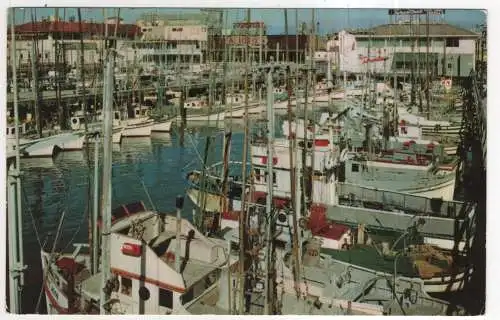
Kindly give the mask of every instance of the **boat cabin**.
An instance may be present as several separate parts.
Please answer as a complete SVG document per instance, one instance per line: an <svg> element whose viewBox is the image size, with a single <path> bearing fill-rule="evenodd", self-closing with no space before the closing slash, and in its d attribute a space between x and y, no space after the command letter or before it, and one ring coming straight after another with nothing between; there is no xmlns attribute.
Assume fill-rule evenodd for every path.
<svg viewBox="0 0 500 320"><path fill-rule="evenodd" d="M207 107L208 105L207 101L203 99L197 98L193 98L195 99L187 99L187 100L184 104L184 108L189 109L201 109Z"/></svg>
<svg viewBox="0 0 500 320"><path fill-rule="evenodd" d="M226 98L227 102L227 104L238 105L243 104L245 100L245 95L240 93L236 93L232 94L228 94Z"/></svg>
<svg viewBox="0 0 500 320"><path fill-rule="evenodd" d="M137 106L133 108L133 117L131 118L145 118L149 117L150 113L150 107L148 106L140 105L142 106Z"/></svg>
<svg viewBox="0 0 500 320"><path fill-rule="evenodd" d="M16 139L16 126L13 124L8 124L6 128L6 139L12 139L12 140ZM21 135L25 134L26 132L26 125L27 124L23 123L18 126L18 134Z"/></svg>
<svg viewBox="0 0 500 320"><path fill-rule="evenodd" d="M160 314L181 313L185 306L195 300L209 288L216 285L220 272L221 267L226 263L226 259L223 247L215 244L197 231L195 227L186 220L181 220L180 245L180 252L176 251L176 233L177 219L172 216L162 216L154 212L148 211L137 205L132 209L135 213L126 215L120 219L115 219L112 229L110 250L111 254L111 270L115 280L112 296L117 302L112 304L113 313L132 314ZM177 265L176 259L180 259Z"/></svg>

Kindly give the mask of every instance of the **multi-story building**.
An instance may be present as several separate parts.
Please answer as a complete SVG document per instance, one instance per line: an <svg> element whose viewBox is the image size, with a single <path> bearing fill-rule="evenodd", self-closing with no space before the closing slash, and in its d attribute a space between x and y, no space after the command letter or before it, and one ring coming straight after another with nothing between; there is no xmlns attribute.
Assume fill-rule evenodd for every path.
<svg viewBox="0 0 500 320"><path fill-rule="evenodd" d="M141 30L142 34L141 40L135 43L133 49L135 58L142 62L151 62L155 64L164 64L169 65L181 63L198 64L206 62L210 50L209 41L209 37L214 34L220 33L218 26L220 12L217 10L202 10L202 12L189 14L168 14L148 13L143 15L137 24Z"/></svg>
<svg viewBox="0 0 500 320"><path fill-rule="evenodd" d="M107 29L110 35L114 34L115 26L117 25L116 40L119 47L122 43L133 39L140 34L140 30L134 25L117 23L116 18L108 19L102 23L84 21L80 24L72 18L68 21L63 21L50 17L38 22L21 24L15 27L16 45L16 63L19 68L29 73L33 54L37 55L37 63L42 70L50 70L54 68L56 60L67 68L80 68L81 44L80 40L83 36L84 47L83 51L85 68L97 65L102 61L104 44L103 40ZM11 41L8 41L8 59L10 59L11 49ZM7 38L10 39L11 34L9 29Z"/></svg>
<svg viewBox="0 0 500 320"><path fill-rule="evenodd" d="M352 31L346 30L339 32L337 40L330 40L328 47L332 51L340 53L340 58L335 53L333 59L335 64L339 63L340 70L352 73L362 73L368 71L379 73L389 72L395 74L423 73L428 70L433 76L444 76L463 77L468 76L470 72L475 66L475 43L481 34L448 24L440 23L419 24L415 23L399 23L382 25L369 29Z"/></svg>
<svg viewBox="0 0 500 320"><path fill-rule="evenodd" d="M246 48L248 45L250 61L257 62L260 60L267 45L267 38L266 25L260 21L255 21L253 22L238 22L233 24L233 28L230 33L231 34L225 36L225 44L230 52L231 57L230 59L237 61L244 61L245 46Z"/></svg>
<svg viewBox="0 0 500 320"><path fill-rule="evenodd" d="M184 63L193 63L198 64L204 62L204 54L207 47L208 33L207 26L202 24L192 24L192 22L172 21L159 20L155 22L137 21L138 25L143 33L141 40L135 44L140 60L144 62L149 61L157 63L165 63L168 65L179 62Z"/></svg>

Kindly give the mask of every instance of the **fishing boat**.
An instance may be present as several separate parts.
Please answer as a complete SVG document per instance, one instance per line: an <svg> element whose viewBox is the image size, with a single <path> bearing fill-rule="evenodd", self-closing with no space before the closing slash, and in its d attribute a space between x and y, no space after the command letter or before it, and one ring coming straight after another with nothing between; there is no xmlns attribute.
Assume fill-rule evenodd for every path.
<svg viewBox="0 0 500 320"><path fill-rule="evenodd" d="M304 223L315 237L321 241L321 252L330 256L335 260L378 272L387 276L397 271L398 275L417 281L422 280L423 288L427 293L450 292L461 290L472 274L473 268L469 263L467 256L459 251L455 254L452 247L444 249L434 244L422 234L418 232L419 224L426 224L424 219L418 220L404 232L400 232L361 224L354 227L338 222L329 221L326 216L326 209L321 206L312 206L311 213Z"/></svg>
<svg viewBox="0 0 500 320"><path fill-rule="evenodd" d="M85 129L85 117L83 111L76 111L70 119L71 129L75 132L83 132ZM113 128L113 133L112 137L113 143L121 143L123 130L124 128L119 124L121 123L116 122ZM102 120L100 121L92 122L87 125L87 129L90 132L100 132L102 129ZM98 119L102 119L102 111L98 110L96 115ZM119 117L119 111L115 111L117 117ZM95 140L93 139L89 139L89 143Z"/></svg>
<svg viewBox="0 0 500 320"><path fill-rule="evenodd" d="M109 314L186 314L186 307L191 301L196 300L219 281L220 270L228 262L224 242L206 238L188 221L146 209L142 202L120 206L113 212L111 233L110 250L111 254L110 265L112 276L105 290L109 290L110 298L106 305ZM47 300L47 309L49 314L95 314L99 312L101 273L91 274L90 255L85 249L88 245L76 244L74 252L53 254L42 249L42 266L46 277L44 289Z"/></svg>
<svg viewBox="0 0 500 320"><path fill-rule="evenodd" d="M7 146L6 147L7 153L14 152L16 147L16 126L13 124L11 124L6 126L6 142ZM18 126L17 130L19 131L19 135L21 136L25 134L26 134L26 126L27 125L23 124ZM33 140L29 139L21 138L19 139L19 143L21 147L26 144L31 142Z"/></svg>
<svg viewBox="0 0 500 320"><path fill-rule="evenodd" d="M52 157L62 151L78 151L83 149L85 139L85 135L82 133L63 133L55 135L49 137L35 140L31 141L29 145L23 147L22 151L23 157Z"/></svg>
<svg viewBox="0 0 500 320"><path fill-rule="evenodd" d="M313 237L304 240L302 255L303 267L303 276L309 291L323 298L323 303L327 304L336 297L362 304L367 304L381 307L384 315L464 315L464 309L453 305L445 301L431 297L425 287L425 281L403 275L392 273L393 268L384 273L350 263L351 251L338 251L350 257L344 261L330 254L321 248L321 241ZM288 268L292 269L292 253L285 254L284 264ZM387 264L393 261L388 260Z"/></svg>
<svg viewBox="0 0 500 320"><path fill-rule="evenodd" d="M171 132L172 119L155 120L151 118L151 110L149 106L137 105L132 108L132 113L124 115L119 112L115 112L114 119L114 126L121 126L124 128L122 134L123 137L142 137L151 136L151 132L155 131L162 132Z"/></svg>

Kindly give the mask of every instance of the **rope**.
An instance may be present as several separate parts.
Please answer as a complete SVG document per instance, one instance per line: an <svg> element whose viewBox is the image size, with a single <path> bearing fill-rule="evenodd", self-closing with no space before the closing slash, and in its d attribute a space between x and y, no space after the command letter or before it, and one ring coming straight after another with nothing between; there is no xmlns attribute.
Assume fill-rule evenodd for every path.
<svg viewBox="0 0 500 320"><path fill-rule="evenodd" d="M157 211L152 200L143 179L140 179L141 183L146 194L146 196L147 196L151 206L153 209L153 211Z"/></svg>
<svg viewBox="0 0 500 320"><path fill-rule="evenodd" d="M26 205L28 211L31 218L32 225L34 230L37 241L41 250L42 246L42 245L37 227L36 226L35 219L33 215L33 213L29 206L30 205ZM26 204L29 204L29 201L26 194L27 194L23 184L21 184L22 186L22 195L24 196L24 200Z"/></svg>
<svg viewBox="0 0 500 320"><path fill-rule="evenodd" d="M66 212L67 211L63 211L59 223L56 235L50 255L50 258L47 264L42 283L42 286L38 297L36 306L35 310L39 313L39 308L41 300L41 298L44 292L44 288L47 280L48 272L54 259L54 254L59 237L61 229L64 219Z"/></svg>
<svg viewBox="0 0 500 320"><path fill-rule="evenodd" d="M88 207L88 202L82 216L82 217L75 232L73 234L71 238L63 248L61 251L62 252L66 251L66 250L73 242L80 230L83 224L84 220L87 215L86 214Z"/></svg>

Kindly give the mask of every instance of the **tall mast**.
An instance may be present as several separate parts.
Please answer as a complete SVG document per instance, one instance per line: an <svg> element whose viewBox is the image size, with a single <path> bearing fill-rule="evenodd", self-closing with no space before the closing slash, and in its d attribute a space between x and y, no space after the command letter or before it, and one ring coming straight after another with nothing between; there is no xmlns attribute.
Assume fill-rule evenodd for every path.
<svg viewBox="0 0 500 320"><path fill-rule="evenodd" d="M313 133L312 142L313 146L311 150L311 164L312 170L310 173L308 183L310 186L309 199L312 203L313 195L312 181L314 174L314 162L315 154L314 150L315 136L314 131L315 133L315 124L314 113L316 105L316 72L314 56L316 48L316 42L317 36L315 26L316 28L315 14L315 10L314 8L310 10L312 15L311 20L311 24L312 41L310 66L312 75L312 100L311 107L313 115L313 121L312 125Z"/></svg>
<svg viewBox="0 0 500 320"><path fill-rule="evenodd" d="M61 73L61 65L60 60L63 48L62 39L63 32L58 32L58 36L54 37L55 49L55 70L56 92L56 101L58 110L59 122L60 129L65 129L67 124L66 123L66 118L65 107L63 103L61 103L61 85L60 81ZM54 23L59 25L59 9L55 7L54 11L55 19Z"/></svg>
<svg viewBox="0 0 500 320"><path fill-rule="evenodd" d="M221 207L223 212L227 211L227 201L228 184L227 184L229 172L229 164L231 144L232 130L231 126L227 127L225 125L225 131L223 143L223 163L224 167L222 181L223 181L222 190L222 203ZM223 90L222 103L224 106L224 112L226 111L227 105L227 48L226 44L225 37L223 37L224 44L223 49ZM223 13L221 10L220 23L223 26ZM221 222L222 218L218 220ZM227 18L227 12L226 14L226 20Z"/></svg>
<svg viewBox="0 0 500 320"><path fill-rule="evenodd" d="M426 89L425 93L426 97L426 108L427 118L430 119L430 85L429 54L430 39L429 32L429 13L427 10L426 15Z"/></svg>
<svg viewBox="0 0 500 320"><path fill-rule="evenodd" d="M108 280L110 279L110 253L109 249L110 239L109 240L111 225L111 212L112 186L111 182L112 172L112 133L113 111L113 95L114 83L113 78L115 54L115 50L110 46L108 41L106 41L107 59L104 77L103 110L104 121L103 122L103 134L104 138L103 147L104 151L103 158L102 189L102 203L101 214L103 223L102 236L102 245L101 247L102 255L101 259L102 263L101 269L102 273L101 284L101 288L105 288ZM101 306L100 310L101 314L106 314L105 305L109 297L106 291L101 290L100 304Z"/></svg>
<svg viewBox="0 0 500 320"><path fill-rule="evenodd" d="M267 120L268 124L267 131L268 135L267 140L267 187L266 210L267 219L266 230L266 261L265 265L266 271L265 277L264 308L264 314L268 316L273 309L273 296L272 283L273 279L271 279L272 275L275 271L272 264L273 244L273 236L272 227L274 224L273 210L272 209L274 181L273 176L273 158L274 154L273 150L274 144L274 123L273 100L273 81L272 70L270 70L267 75Z"/></svg>
<svg viewBox="0 0 500 320"><path fill-rule="evenodd" d="M24 282L24 269L22 227L21 188L20 156L19 143L19 120L18 99L17 76L16 53L15 28L15 9L13 8L11 12L11 62L13 81L14 107L16 147L15 152L15 165L11 165L9 169L9 186L8 211L9 259L9 287L10 285L9 298L10 312L15 313L21 313L21 295Z"/></svg>
<svg viewBox="0 0 500 320"><path fill-rule="evenodd" d="M245 270L246 272L245 263L246 258L245 255L245 238L246 206L246 187L247 171L248 135L248 59L248 41L246 41L245 50L245 71L244 88L245 92L244 107L244 135L243 148L242 171L242 181L243 185L241 199L241 213L239 216L239 242L240 250L239 269L240 283L239 288L240 314L243 314L244 309L245 277ZM250 9L247 9L247 15L246 20L249 25L251 18ZM245 35L249 36L248 27Z"/></svg>
<svg viewBox="0 0 500 320"><path fill-rule="evenodd" d="M38 81L38 36L35 32L32 39L32 51L31 55L32 73L33 88L34 108L35 117L36 125L36 131L39 138L43 137L42 136L42 129L40 111L40 104L39 106L40 101ZM31 15L32 23L35 23L34 19L33 10L34 10L32 7Z"/></svg>
<svg viewBox="0 0 500 320"><path fill-rule="evenodd" d="M299 253L298 244L298 229L296 201L296 197L295 174L296 170L294 162L295 137L292 133L292 109L291 100L292 92L290 67L288 67L286 74L286 82L288 97L288 104L287 111L288 115L289 149L290 175L291 199L291 210L293 214L293 241L294 267L293 271L295 288L298 298L300 294L299 287L299 262L298 251ZM288 62L289 64L289 50L288 39L289 35L288 31L288 20L287 9L284 9L285 23L286 45L285 49Z"/></svg>

